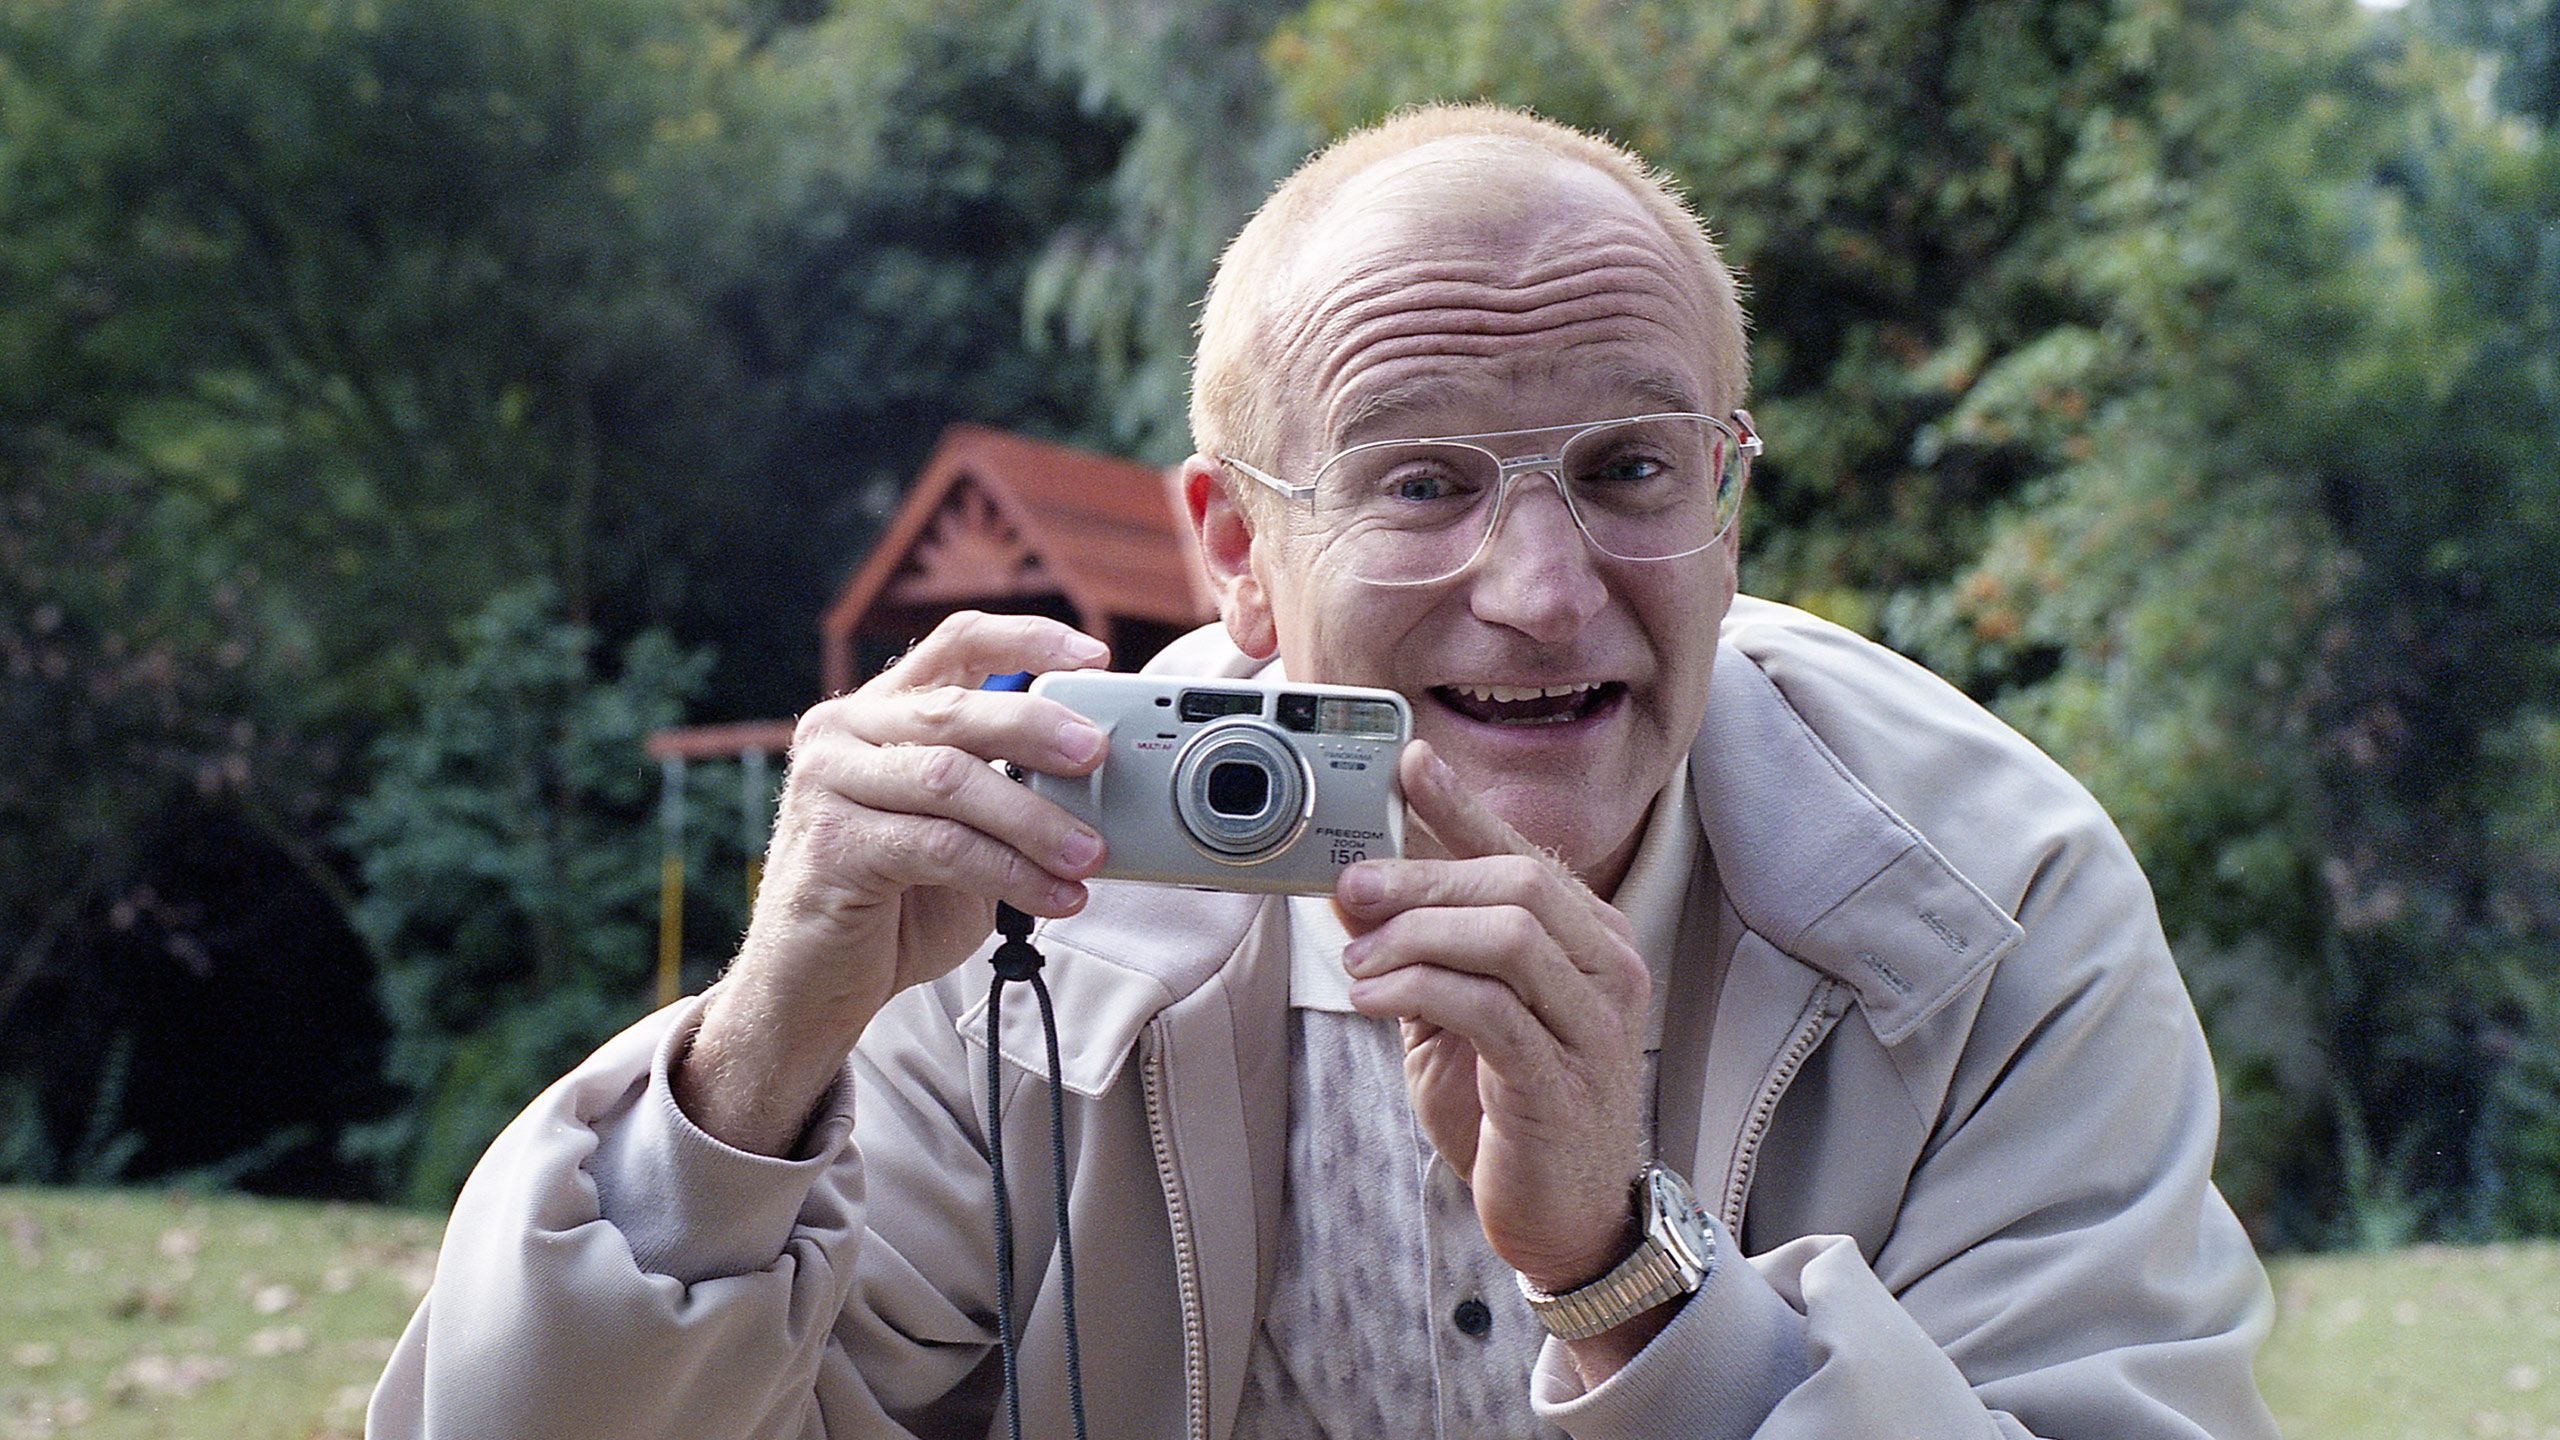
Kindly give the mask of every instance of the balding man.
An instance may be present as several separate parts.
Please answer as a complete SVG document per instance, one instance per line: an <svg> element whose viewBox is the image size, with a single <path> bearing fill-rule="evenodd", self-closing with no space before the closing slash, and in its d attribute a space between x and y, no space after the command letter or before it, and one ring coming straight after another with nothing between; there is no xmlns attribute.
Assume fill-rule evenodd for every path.
<svg viewBox="0 0 2560 1440"><path fill-rule="evenodd" d="M871 684L803 718L754 923L720 983L626 1033L548 1092L495 1144L457 1206L436 1281L375 1396L372 1435L704 1436L984 1435L999 1410L999 1325L1022 1338L1017 1394L1036 1433L1064 1433L1068 1403L1058 1251L1043 1205L1021 1207L1013 1313L1000 1316L988 1215L984 954L997 900L1040 917L1064 1034L1061 1065L1087 1407L1099 1436L2271 1436L2249 1369L2267 1314L2264 1275L2210 1179L2218 1103L2207 1054L2133 860L2094 802L2034 748L1917 667L1831 626L1736 594L1736 515L1754 453L1737 288L1698 221L1642 161L1604 142L1506 109L1452 106L1408 113L1320 153L1279 189L1228 250L1204 311L1184 491L1224 624L1176 643L1155 669L1392 688L1415 720L1398 774L1412 841L1404 857L1351 865L1330 897L1228 895L1101 881L1102 837L986 761L1072 778L1102 763L1103 733L1048 698L976 689L989 674L1101 666L1102 645L1046 619L958 616ZM1018 1191L1046 1194L1048 1072L1036 1039L1006 1039L998 1100Z"/></svg>

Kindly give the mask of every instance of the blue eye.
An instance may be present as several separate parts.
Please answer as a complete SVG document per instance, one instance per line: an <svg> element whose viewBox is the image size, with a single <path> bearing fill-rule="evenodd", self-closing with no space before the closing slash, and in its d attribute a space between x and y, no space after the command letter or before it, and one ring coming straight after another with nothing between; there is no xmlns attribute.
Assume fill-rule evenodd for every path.
<svg viewBox="0 0 2560 1440"><path fill-rule="evenodd" d="M1374 492L1387 500L1403 504L1429 504L1469 499L1482 487L1469 477L1436 457L1398 463L1380 476Z"/></svg>
<svg viewBox="0 0 2560 1440"><path fill-rule="evenodd" d="M1606 485L1628 485L1641 484L1659 479L1665 475L1667 468L1661 461L1639 454L1623 453L1608 458L1603 462L1586 470L1581 477L1585 482Z"/></svg>

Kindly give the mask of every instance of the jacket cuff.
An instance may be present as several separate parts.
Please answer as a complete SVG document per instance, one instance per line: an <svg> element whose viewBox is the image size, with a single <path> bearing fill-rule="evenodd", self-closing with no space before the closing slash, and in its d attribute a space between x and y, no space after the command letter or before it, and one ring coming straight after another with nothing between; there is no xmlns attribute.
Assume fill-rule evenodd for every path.
<svg viewBox="0 0 2560 1440"><path fill-rule="evenodd" d="M640 1270L691 1284L713 1277L756 1273L779 1260L814 1186L848 1150L852 1132L853 1083L849 1065L841 1071L790 1160L738 1150L703 1131L683 1113L672 1092L671 1072L696 1035L702 1002L697 995L677 1005L654 1049L645 1082L628 1102L591 1118L598 1145L587 1163L597 1190L600 1217L623 1235Z"/></svg>
<svg viewBox="0 0 2560 1440"><path fill-rule="evenodd" d="M1584 1389L1564 1343L1550 1338L1542 1348L1532 1380L1531 1401L1536 1416L1582 1440L1674 1434L1714 1440L1743 1440L1757 1430L1777 1404L1810 1373L1806 1320L1743 1258L1720 1222L1716 1224L1717 1258L1701 1288L1635 1357L1596 1388Z"/></svg>

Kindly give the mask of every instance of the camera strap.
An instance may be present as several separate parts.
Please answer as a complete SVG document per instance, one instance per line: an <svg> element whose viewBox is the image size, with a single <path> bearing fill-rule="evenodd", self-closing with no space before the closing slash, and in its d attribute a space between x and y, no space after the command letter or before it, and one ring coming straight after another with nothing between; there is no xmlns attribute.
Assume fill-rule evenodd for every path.
<svg viewBox="0 0 2560 1440"><path fill-rule="evenodd" d="M1069 1222L1059 1040L1051 995L1039 973L1045 961L1030 938L1033 921L1026 913L999 902L996 927L1004 939L992 956L993 973L986 1010L987 1096L986 1124L991 1174L1001 1362L1009 1436L1018 1440L1022 1435L1016 1334L1014 1330L1012 1219L1003 1158L1000 1029L1002 994L1008 981L1027 981L1039 1005L1048 1069L1049 1118L1057 1242L1064 1313L1064 1347L1074 1437L1087 1440L1075 1305L1075 1274Z"/></svg>

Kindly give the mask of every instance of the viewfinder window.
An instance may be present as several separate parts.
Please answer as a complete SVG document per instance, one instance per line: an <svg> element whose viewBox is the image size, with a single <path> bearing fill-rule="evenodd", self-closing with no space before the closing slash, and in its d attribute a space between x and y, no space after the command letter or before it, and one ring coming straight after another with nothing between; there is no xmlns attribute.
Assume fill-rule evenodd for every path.
<svg viewBox="0 0 2560 1440"><path fill-rule="evenodd" d="M1182 693L1180 704L1180 718L1186 722L1203 722L1231 715L1260 715L1262 702L1258 693L1209 690L1189 690Z"/></svg>

